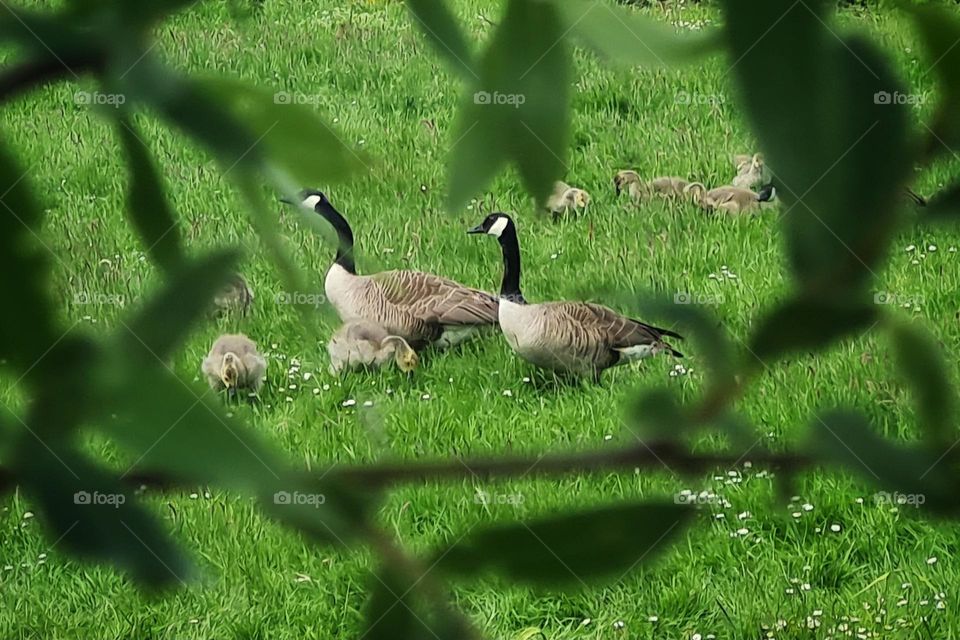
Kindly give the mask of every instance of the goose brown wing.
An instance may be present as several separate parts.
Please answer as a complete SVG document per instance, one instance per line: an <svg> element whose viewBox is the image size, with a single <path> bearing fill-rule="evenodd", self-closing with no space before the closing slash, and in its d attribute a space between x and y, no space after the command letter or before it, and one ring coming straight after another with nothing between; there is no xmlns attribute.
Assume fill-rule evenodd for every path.
<svg viewBox="0 0 960 640"><path fill-rule="evenodd" d="M585 333L598 335L612 349L660 342L664 332L656 328L626 317L607 307L591 303L559 302L552 305L557 311L569 317L571 321L582 327Z"/></svg>
<svg viewBox="0 0 960 640"><path fill-rule="evenodd" d="M385 297L392 303L407 310L414 316L430 322L445 325L463 325L496 324L498 316L498 299L491 294L464 286L454 281L431 274L419 272L398 270L379 273L371 277L381 285Z"/></svg>

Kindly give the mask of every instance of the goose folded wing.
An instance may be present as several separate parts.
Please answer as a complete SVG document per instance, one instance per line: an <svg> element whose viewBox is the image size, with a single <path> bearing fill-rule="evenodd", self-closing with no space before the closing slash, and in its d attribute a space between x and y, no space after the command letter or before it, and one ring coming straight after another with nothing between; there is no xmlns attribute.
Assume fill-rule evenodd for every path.
<svg viewBox="0 0 960 640"><path fill-rule="evenodd" d="M607 307L591 303L558 303L559 310L566 314L588 334L594 334L600 337L613 349L660 342L664 336L682 337L671 331L655 327L627 317Z"/></svg>
<svg viewBox="0 0 960 640"><path fill-rule="evenodd" d="M407 310L414 316L429 322L444 325L462 325L493 324L497 322L498 312L498 299L491 294L464 286L454 281L427 273L408 271L390 271L377 274L374 278L382 286L384 294L388 301Z"/></svg>

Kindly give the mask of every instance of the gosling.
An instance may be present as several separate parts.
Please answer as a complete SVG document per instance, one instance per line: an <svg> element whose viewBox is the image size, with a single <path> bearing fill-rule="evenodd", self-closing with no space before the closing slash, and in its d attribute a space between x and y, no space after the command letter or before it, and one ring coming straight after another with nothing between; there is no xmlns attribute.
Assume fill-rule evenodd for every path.
<svg viewBox="0 0 960 640"><path fill-rule="evenodd" d="M763 158L762 154L757 153L751 156L749 155L738 155L734 156L734 163L736 167L737 173L732 182L732 186L744 189L753 189L769 182L769 178Z"/></svg>
<svg viewBox="0 0 960 640"><path fill-rule="evenodd" d="M636 171L628 170L621 170L614 177L614 186L618 197L625 189L633 201L639 201L653 196L672 199L683 196L684 190L690 182L680 177L658 177L646 182L642 180Z"/></svg>
<svg viewBox="0 0 960 640"><path fill-rule="evenodd" d="M244 277L238 273L233 275L230 281L214 296L212 314L221 315L236 310L243 316L246 316L254 300L254 293Z"/></svg>
<svg viewBox="0 0 960 640"><path fill-rule="evenodd" d="M259 391L265 379L267 362L258 352L256 343L243 334L225 334L216 339L202 364L202 370L212 390L219 392L226 390L231 397L243 390L252 395Z"/></svg>
<svg viewBox="0 0 960 640"><path fill-rule="evenodd" d="M548 198L546 204L546 209L556 217L562 215L572 212L577 212L586 209L591 200L589 193L582 189L571 186L561 181L557 181L554 186L554 190Z"/></svg>
<svg viewBox="0 0 960 640"><path fill-rule="evenodd" d="M401 372L410 373L418 366L419 357L403 337L389 334L380 324L367 320L355 320L343 324L331 338L327 346L330 359L330 372L336 376L345 370L368 369L380 368L392 358Z"/></svg>
<svg viewBox="0 0 960 640"><path fill-rule="evenodd" d="M723 186L708 190L702 183L695 182L688 185L685 192L692 201L707 211L713 211L718 210L730 213L740 213L753 212L759 209L763 203L771 202L776 196L776 190L772 184L768 184L761 188L759 192L731 186Z"/></svg>

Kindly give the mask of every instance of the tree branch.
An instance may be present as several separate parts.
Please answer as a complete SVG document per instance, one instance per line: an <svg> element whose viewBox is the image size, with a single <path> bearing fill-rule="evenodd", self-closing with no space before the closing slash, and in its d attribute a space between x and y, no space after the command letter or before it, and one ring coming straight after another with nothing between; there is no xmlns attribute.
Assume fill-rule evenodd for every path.
<svg viewBox="0 0 960 640"><path fill-rule="evenodd" d="M102 56L98 53L81 53L66 59L59 59L55 57L31 59L5 68L0 72L0 103L6 102L32 89L77 73L102 70L104 62Z"/></svg>

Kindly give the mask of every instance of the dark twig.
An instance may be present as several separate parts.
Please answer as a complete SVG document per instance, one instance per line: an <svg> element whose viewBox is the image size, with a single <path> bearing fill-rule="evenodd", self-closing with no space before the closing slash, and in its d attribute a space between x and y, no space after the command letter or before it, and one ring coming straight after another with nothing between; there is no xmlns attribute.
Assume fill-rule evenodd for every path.
<svg viewBox="0 0 960 640"><path fill-rule="evenodd" d="M54 81L83 72L100 70L103 66L102 56L97 53L85 53L63 60L51 57L47 57L32 59L9 66L0 71L0 103L8 101L28 91Z"/></svg>

